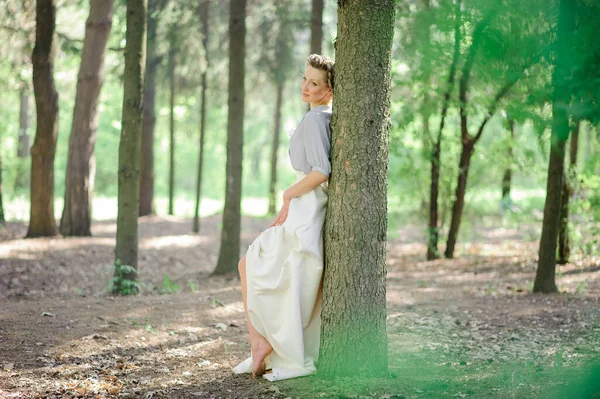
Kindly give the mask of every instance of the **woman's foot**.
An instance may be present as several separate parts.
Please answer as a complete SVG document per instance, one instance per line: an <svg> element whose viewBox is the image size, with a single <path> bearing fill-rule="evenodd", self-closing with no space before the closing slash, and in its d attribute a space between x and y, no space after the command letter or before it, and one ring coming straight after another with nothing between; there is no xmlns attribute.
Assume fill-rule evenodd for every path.
<svg viewBox="0 0 600 399"><path fill-rule="evenodd" d="M254 345L252 345L252 356L253 360L252 371L253 376L256 377L260 376L266 372L266 366L265 359L273 350L272 346L269 343L264 337L259 337Z"/></svg>

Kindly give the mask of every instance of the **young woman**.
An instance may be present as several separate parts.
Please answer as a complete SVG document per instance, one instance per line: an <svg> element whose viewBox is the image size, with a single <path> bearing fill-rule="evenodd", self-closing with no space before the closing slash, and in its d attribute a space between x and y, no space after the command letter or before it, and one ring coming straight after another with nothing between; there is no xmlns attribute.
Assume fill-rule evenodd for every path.
<svg viewBox="0 0 600 399"><path fill-rule="evenodd" d="M289 153L291 164L297 173L296 182L283 193L283 206L271 226L251 244L246 255L239 263L242 291L251 346L251 356L232 370L236 373L252 373L255 377L261 375L272 381L303 376L314 373L319 350L320 339L321 281L324 257L322 232L327 201L327 181L331 172L330 155L331 133L330 129L331 105L333 98L333 61L327 57L314 54L308 57L302 83L302 101L310 105L310 110L304 117L290 138Z"/></svg>

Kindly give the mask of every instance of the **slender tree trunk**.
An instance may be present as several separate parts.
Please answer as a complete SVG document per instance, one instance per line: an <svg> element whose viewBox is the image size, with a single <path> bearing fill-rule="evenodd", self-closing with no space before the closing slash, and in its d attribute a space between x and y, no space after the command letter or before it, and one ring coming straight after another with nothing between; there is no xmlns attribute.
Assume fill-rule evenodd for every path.
<svg viewBox="0 0 600 399"><path fill-rule="evenodd" d="M453 205L451 221L446 249L444 254L446 258L452 258L457 238L464 205L464 201L471 158L474 150L474 142L463 143L459 165L459 171L458 182L455 193L455 200Z"/></svg>
<svg viewBox="0 0 600 399"><path fill-rule="evenodd" d="M31 152L31 173L30 222L27 237L55 236L58 232L54 215L54 161L58 128L58 95L55 89L53 74L55 50L55 23L56 15L55 0L36 0L36 42L32 57L33 65L33 81L37 113L37 120L36 135Z"/></svg>
<svg viewBox="0 0 600 399"><path fill-rule="evenodd" d="M200 132L199 155L196 190L196 198L193 222L193 231L197 233L200 231L200 218L199 214L201 201L202 173L206 125L206 97L207 83L206 79L209 66L208 43L209 31L209 27L208 23L210 3L209 0L203 0L201 4L200 16L202 28L203 37L202 41L204 50L205 67L202 73L201 84L201 99L200 122Z"/></svg>
<svg viewBox="0 0 600 399"><path fill-rule="evenodd" d="M174 215L174 190L175 168L175 163L174 159L175 155L175 130L174 113L175 91L175 57L176 51L174 47L173 37L171 40L171 47L169 52L168 63L169 87L170 87L169 102L170 113L169 124L170 139L169 144L169 192L168 215Z"/></svg>
<svg viewBox="0 0 600 399"><path fill-rule="evenodd" d="M562 190L564 182L564 163L566 142L569 134L569 117L567 104L570 104L569 78L572 67L572 57L569 37L575 29L576 0L560 0L557 34L556 51L552 81L553 87L552 110L553 114L551 146L544 213L537 268L533 291L538 292L550 293L558 291L555 280L556 266L556 250L560 218Z"/></svg>
<svg viewBox="0 0 600 399"><path fill-rule="evenodd" d="M439 234L438 219L439 178L440 174L441 152L441 140L436 140L433 144L431 152L431 176L430 193L429 216L429 222L428 229L429 233L428 237L427 260L434 260L440 258L438 247Z"/></svg>
<svg viewBox="0 0 600 399"><path fill-rule="evenodd" d="M511 198L512 172L512 166L514 162L513 150L514 132L514 125L515 123L513 119L509 119L509 142L507 150L507 160L508 164L503 175L502 182L502 197L503 203L508 204L512 203Z"/></svg>
<svg viewBox="0 0 600 399"><path fill-rule="evenodd" d="M429 214L427 260L439 259L438 241L439 237L438 216L439 181L441 160L441 147L442 135L450 102L451 94L454 88L455 77L460 53L460 43L461 37L460 33L461 21L461 7L462 1L458 1L456 5L455 14L454 49L452 62L450 68L446 90L442 106L440 126L436 140L432 143L431 160L431 176ZM430 8L427 1L427 8Z"/></svg>
<svg viewBox="0 0 600 399"><path fill-rule="evenodd" d="M30 153L30 137L28 133L30 120L29 110L30 108L30 100L29 91L25 86L20 92L20 125L19 129L18 150L18 158L23 159L28 157Z"/></svg>
<svg viewBox="0 0 600 399"><path fill-rule="evenodd" d="M573 192L573 186L572 182L576 177L576 172L579 134L581 121L576 119L570 142L569 167L568 172L564 178L561 208L561 212L558 243L558 254L557 263L563 265L569 263L570 255L569 222L569 202Z"/></svg>
<svg viewBox="0 0 600 399"><path fill-rule="evenodd" d="M323 32L323 22L324 0L312 0L311 27L311 37L310 50L311 54L321 54L322 50Z"/></svg>
<svg viewBox="0 0 600 399"><path fill-rule="evenodd" d="M112 22L112 0L91 0L89 17L86 24L86 31L76 91L76 96L69 147L65 186L64 206L60 226L60 233L65 236L91 236L91 202L93 193L95 169L94 149L98 122L98 101L104 77L103 69L105 53Z"/></svg>
<svg viewBox="0 0 600 399"><path fill-rule="evenodd" d="M271 159L271 171L270 176L269 197L268 214L275 214L276 210L276 193L277 171L279 140L281 125L281 110L283 98L284 81L277 83L276 102L274 120L274 129L272 138Z"/></svg>
<svg viewBox="0 0 600 399"><path fill-rule="evenodd" d="M124 90L122 120L122 127L119 151L118 198L118 208L115 259L115 264L127 265L133 268L122 275L123 280L137 281L138 239L139 187L143 95L146 41L147 0L127 0L127 22L124 79ZM121 293L123 286L115 283L113 293ZM119 277L116 269L115 276Z"/></svg>
<svg viewBox="0 0 600 399"><path fill-rule="evenodd" d="M140 164L140 195L139 216L145 216L155 213L154 204L154 135L156 119L155 108L156 82L156 78L159 61L156 52L156 42L158 18L165 2L160 0L149 0L148 5L146 61L144 86L143 105L143 115L141 145Z"/></svg>
<svg viewBox="0 0 600 399"><path fill-rule="evenodd" d="M329 203L324 231L326 258L323 285L323 304L319 374L326 378L350 376L370 377L387 375L388 367L386 325L386 254L388 149L390 126L390 104L391 48L393 39L395 4L393 0L345 1L338 3L338 28L336 46L335 106L332 123L332 173L329 185ZM368 91L370 101L362 101Z"/></svg>
<svg viewBox="0 0 600 399"><path fill-rule="evenodd" d="M246 0L230 0L229 41L229 73L228 96L228 123L225 202L221 234L221 242L218 262L213 274L218 275L236 271L240 253L241 205L242 176L243 133L245 65L246 7Z"/></svg>

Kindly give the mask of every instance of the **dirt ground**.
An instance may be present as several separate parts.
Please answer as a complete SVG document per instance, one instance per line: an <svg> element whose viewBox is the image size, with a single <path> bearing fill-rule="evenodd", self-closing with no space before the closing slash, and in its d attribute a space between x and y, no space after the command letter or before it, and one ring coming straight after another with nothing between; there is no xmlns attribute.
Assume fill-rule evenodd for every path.
<svg viewBox="0 0 600 399"><path fill-rule="evenodd" d="M379 384L376 389L340 384L323 383L314 377L288 382L271 383L245 375L232 375L231 368L249 355L238 276L209 277L218 257L220 215L203 219L200 235L191 233L191 220L178 218L148 217L140 219L140 273L144 286L140 297L111 297L107 293L113 259L115 222L96 222L92 228L93 238L49 238L24 240L26 225L11 222L0 233L0 398L53 398L74 397L97 398L316 398L547 397L542 389L559 389L564 383L546 373L565 374L600 355L600 259L590 258L561 267L557 280L562 293L558 295L535 295L530 292L536 265L537 242L526 237L538 236L534 226L525 226L517 230L479 228L473 242L458 246L457 259L425 262L422 232L416 227L401 228L388 243L388 329L390 378L396 382ZM242 248L246 247L271 221L244 217L242 231ZM509 367L518 363L539 377L539 385ZM469 381L465 376L475 376L486 383ZM502 370L513 370L506 380Z"/></svg>

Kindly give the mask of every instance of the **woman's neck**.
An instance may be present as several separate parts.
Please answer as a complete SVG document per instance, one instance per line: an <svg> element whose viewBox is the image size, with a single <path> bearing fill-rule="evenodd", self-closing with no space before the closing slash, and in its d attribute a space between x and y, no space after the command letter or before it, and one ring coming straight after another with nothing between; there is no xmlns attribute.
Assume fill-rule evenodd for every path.
<svg viewBox="0 0 600 399"><path fill-rule="evenodd" d="M326 106L331 107L332 102L330 101L331 102L321 103L312 103L310 104L310 108L311 110L319 106L325 105Z"/></svg>

